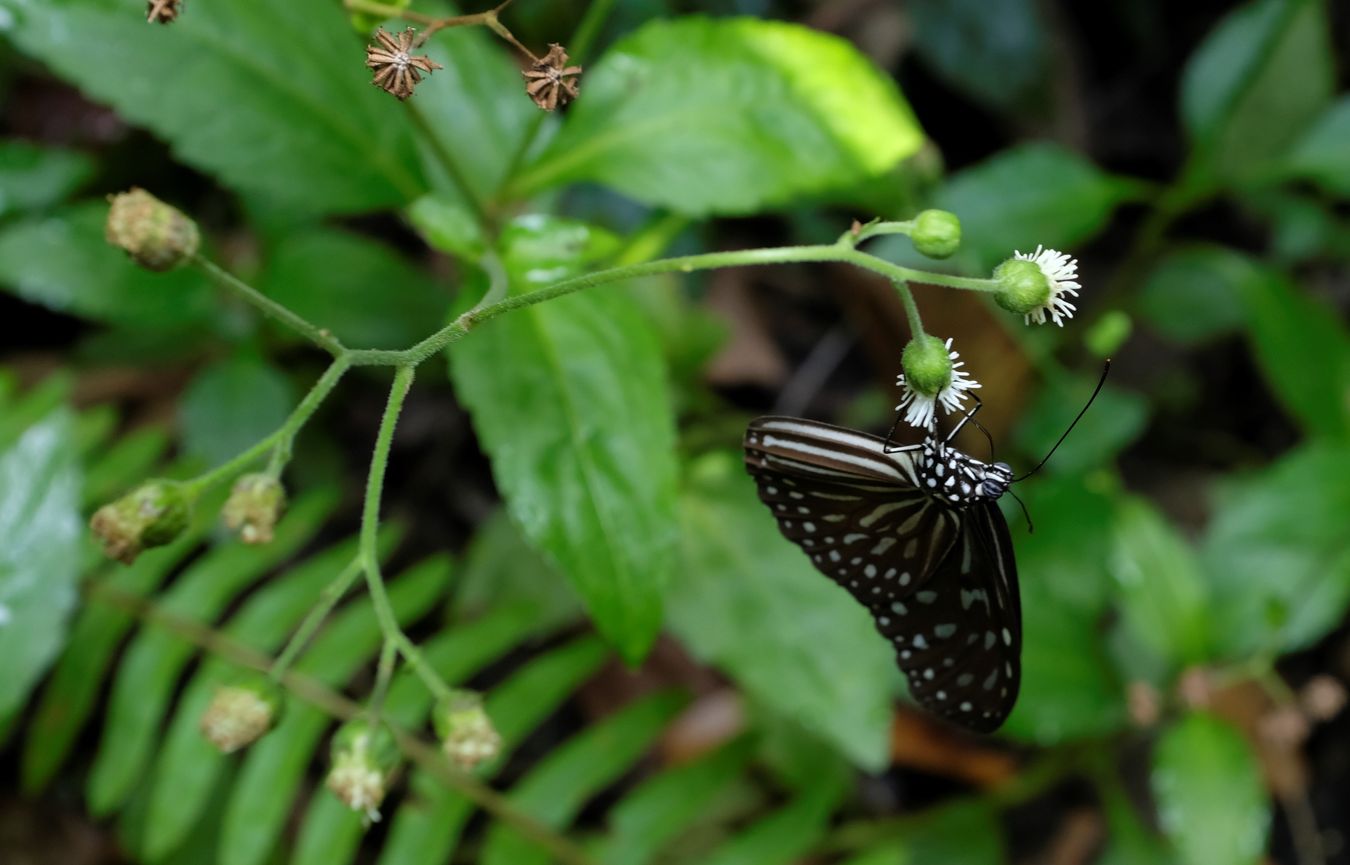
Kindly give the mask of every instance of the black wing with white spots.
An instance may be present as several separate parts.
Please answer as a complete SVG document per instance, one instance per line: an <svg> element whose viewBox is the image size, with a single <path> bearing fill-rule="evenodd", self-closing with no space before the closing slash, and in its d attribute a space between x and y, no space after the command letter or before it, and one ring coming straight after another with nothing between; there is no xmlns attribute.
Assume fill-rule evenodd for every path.
<svg viewBox="0 0 1350 865"><path fill-rule="evenodd" d="M1020 679L1021 618L1014 558L1005 520L992 500L955 505L924 492L924 467L913 451L886 453L882 439L864 433L795 418L766 417L752 422L745 436L745 463L784 534L801 547L820 571L844 587L870 610L880 632L891 640L914 697L929 710L977 732L989 732L999 727L1015 703Z"/></svg>

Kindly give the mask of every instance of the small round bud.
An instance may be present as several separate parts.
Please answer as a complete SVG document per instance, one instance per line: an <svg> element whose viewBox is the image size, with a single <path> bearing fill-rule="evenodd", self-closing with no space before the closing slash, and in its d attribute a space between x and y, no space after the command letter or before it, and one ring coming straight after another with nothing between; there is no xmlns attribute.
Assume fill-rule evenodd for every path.
<svg viewBox="0 0 1350 865"><path fill-rule="evenodd" d="M921 212L914 218L911 239L917 251L930 258L939 259L947 258L958 250L961 240L961 223L956 215L948 211L929 209Z"/></svg>
<svg viewBox="0 0 1350 865"><path fill-rule="evenodd" d="M951 383L953 364L947 347L942 340L929 334L920 334L911 340L905 347L902 354L902 363L906 385L917 394L932 397L938 395Z"/></svg>
<svg viewBox="0 0 1350 865"><path fill-rule="evenodd" d="M387 792L391 776L398 763L398 748L389 730L384 724L373 724L364 720L352 720L341 726L333 738L331 750L332 763L325 785L348 807L363 814L368 821L379 820L378 808Z"/></svg>
<svg viewBox="0 0 1350 865"><path fill-rule="evenodd" d="M285 490L277 478L261 473L253 473L241 476L234 485L221 513L227 527L238 532L242 541L248 544L265 544L273 540L275 526L284 510L286 503Z"/></svg>
<svg viewBox="0 0 1350 865"><path fill-rule="evenodd" d="M199 233L196 224L184 214L139 188L134 188L128 192L112 196L105 232L108 242L126 251L131 258L143 267L155 271L166 271L178 266L197 251L199 244Z"/></svg>
<svg viewBox="0 0 1350 865"><path fill-rule="evenodd" d="M247 746L261 737L277 723L283 704L283 695L278 686L264 675L251 671L236 676L217 688L212 700L200 721L200 728L205 738L221 751L228 754Z"/></svg>
<svg viewBox="0 0 1350 865"><path fill-rule="evenodd" d="M484 709L481 695L476 692L465 690L457 690L438 706L434 716L435 729L447 756L462 769L469 770L497 755L501 747L501 738Z"/></svg>
<svg viewBox="0 0 1350 865"><path fill-rule="evenodd" d="M119 499L98 509L91 519L90 526L96 538L100 541L107 556L130 565L143 550L168 544L177 538L187 527L190 516L190 503L181 483L165 480L150 480Z"/></svg>
<svg viewBox="0 0 1350 865"><path fill-rule="evenodd" d="M998 284L995 299L999 306L1010 312L1024 315L1046 306L1051 300L1051 285L1046 275L1034 261L1013 258L1006 260L996 268L993 275Z"/></svg>

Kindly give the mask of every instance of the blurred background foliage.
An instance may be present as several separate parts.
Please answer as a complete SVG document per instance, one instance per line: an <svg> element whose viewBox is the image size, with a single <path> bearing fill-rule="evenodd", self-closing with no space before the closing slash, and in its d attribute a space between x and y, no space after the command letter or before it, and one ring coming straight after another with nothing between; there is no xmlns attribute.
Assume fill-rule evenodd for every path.
<svg viewBox="0 0 1350 865"><path fill-rule="evenodd" d="M514 58L481 31L443 31L429 45L440 70L403 107L369 85L360 35L333 0L239 3L193 0L174 27L146 27L139 0L0 1L0 733L0 844L5 862L545 862L549 855L502 814L521 813L574 840L593 863L1166 863L1349 862L1350 722L1339 710L1350 665L1350 269L1350 6L1328 0L1078 4L1008 0L603 2L518 0L506 20L527 45L590 40L580 100L563 116L540 115L525 97ZM929 205L959 214L966 242L945 268L974 275L1037 243L1073 251L1083 262L1081 314L1064 328L1028 329L969 294L916 288L930 331L955 338L982 390L1000 456L1029 467L1080 408L1107 354L1117 362L1105 394L1025 493L1035 534L1013 513L1025 613L1024 692L1006 728L990 740L958 735L908 707L888 650L861 610L780 537L738 464L744 421L767 409L884 430L906 331L891 288L844 266L796 266L656 278L573 296L501 318L451 349L446 377L423 373L394 446L385 537L395 609L446 678L484 689L507 753L479 772L507 797L486 810L424 769L412 769L371 832L318 786L329 716L295 699L280 727L239 758L222 758L196 735L196 716L231 664L183 637L196 622L258 652L275 652L352 549L361 482L386 384L377 372L353 377L303 434L287 481L296 499L271 546L244 549L223 536L204 506L190 535L126 568L101 563L81 528L90 510L152 472L184 477L227 458L274 429L321 370L319 357L190 271L151 276L102 242L103 195L137 184L198 217L213 258L357 347L406 347L482 296L491 249L518 293L574 273L673 254L831 240L855 217L904 218ZM325 687L357 695L368 689L380 635L365 598L346 601L300 664ZM398 679L388 701L394 719L418 728L431 707L416 681ZM896 237L874 245L893 260L932 268Z"/></svg>

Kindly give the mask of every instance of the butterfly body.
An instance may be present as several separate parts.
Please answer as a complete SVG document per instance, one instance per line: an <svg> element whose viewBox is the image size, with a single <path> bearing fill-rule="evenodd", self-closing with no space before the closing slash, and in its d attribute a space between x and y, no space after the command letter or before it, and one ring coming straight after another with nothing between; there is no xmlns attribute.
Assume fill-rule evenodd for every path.
<svg viewBox="0 0 1350 865"><path fill-rule="evenodd" d="M1013 479L1008 465L978 461L930 433L921 445L893 449L876 436L812 421L769 416L751 422L744 441L746 467L757 483L760 499L771 509L783 534L801 547L819 571L846 589L869 610L879 631L892 643L913 696L925 707L961 726L987 733L1001 725L1015 703L1020 680L1021 617L1015 565L1007 525L996 503Z"/></svg>

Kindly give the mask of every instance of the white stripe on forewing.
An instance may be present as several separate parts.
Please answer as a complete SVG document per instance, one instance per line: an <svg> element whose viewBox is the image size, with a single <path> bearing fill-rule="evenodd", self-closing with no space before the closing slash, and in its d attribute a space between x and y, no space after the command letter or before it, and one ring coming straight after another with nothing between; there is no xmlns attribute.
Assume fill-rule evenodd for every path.
<svg viewBox="0 0 1350 865"><path fill-rule="evenodd" d="M784 422L772 422L761 425L763 448L777 447L785 450L829 459L861 468L875 474L901 479L906 479L896 461L886 458L879 449L874 439L831 428ZM769 435L770 430L805 439L827 442L832 445L872 452L864 457L845 451L813 445L796 438L785 438Z"/></svg>

